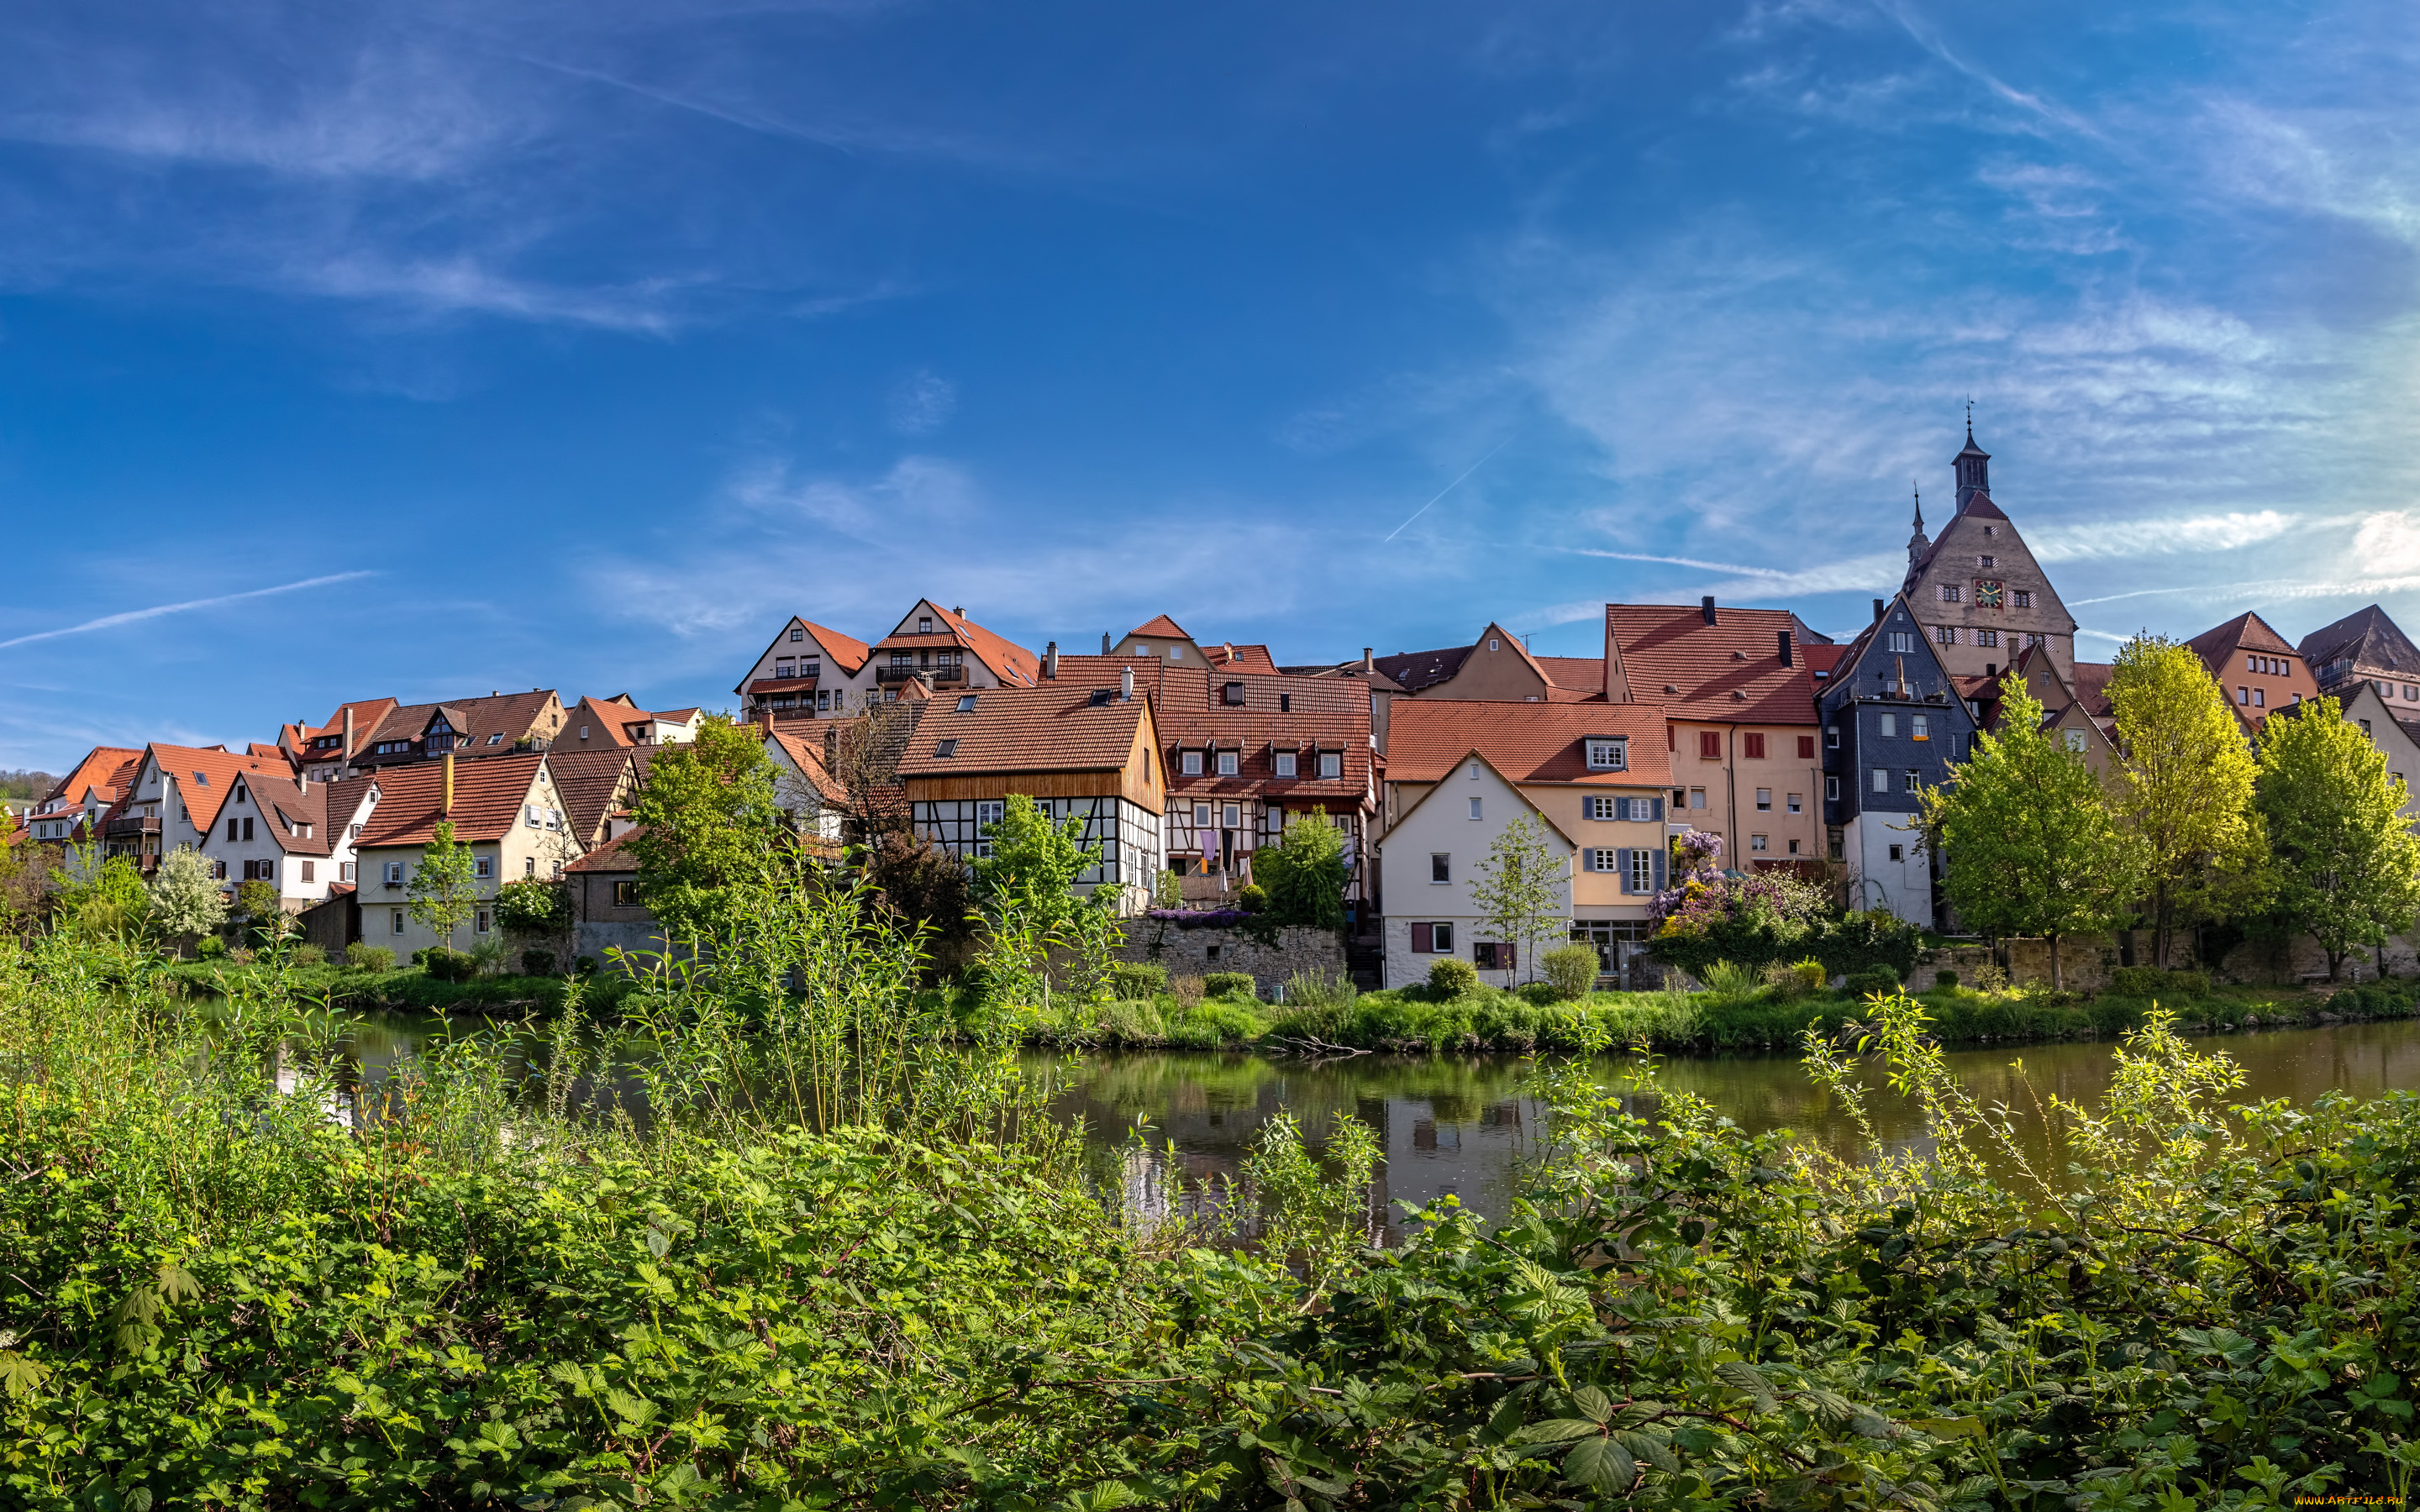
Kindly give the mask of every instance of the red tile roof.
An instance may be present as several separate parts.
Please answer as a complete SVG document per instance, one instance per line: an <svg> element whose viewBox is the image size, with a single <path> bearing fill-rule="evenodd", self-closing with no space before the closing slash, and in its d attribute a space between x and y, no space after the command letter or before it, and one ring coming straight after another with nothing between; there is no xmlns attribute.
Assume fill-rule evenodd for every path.
<svg viewBox="0 0 2420 1512"><path fill-rule="evenodd" d="M1605 665L1603 656L1582 657L1543 656L1533 658L1544 670L1555 687L1601 695L1604 690Z"/></svg>
<svg viewBox="0 0 2420 1512"><path fill-rule="evenodd" d="M919 605L930 609L940 629L928 635L899 630L876 643L876 649L902 646L950 644L969 650L1006 686L1031 686L1039 680L1039 660L1033 654L956 613L924 598ZM917 617L913 609L903 625Z"/></svg>
<svg viewBox="0 0 2420 1512"><path fill-rule="evenodd" d="M617 747L568 748L559 744L546 754L551 779L562 803L571 835L584 847L601 838L606 817L636 782L636 766L629 750Z"/></svg>
<svg viewBox="0 0 2420 1512"><path fill-rule="evenodd" d="M1281 674L1231 675L1227 671L1171 666L1153 658L1062 655L1059 683L1087 689L1118 687L1126 668L1135 671L1137 696L1152 701L1171 799L1256 797L1294 805L1321 805L1339 814L1373 800L1370 693L1355 680ZM1239 752L1238 773L1222 778L1207 759L1204 772L1188 777L1182 770L1180 751L1215 748ZM1338 779L1319 779L1315 756L1321 749L1342 752ZM1276 776L1274 755L1289 748L1305 754L1293 779ZM1229 705L1224 689L1233 681L1244 702Z"/></svg>
<svg viewBox="0 0 2420 1512"><path fill-rule="evenodd" d="M820 798L828 802L834 801L843 795L842 785L830 770L824 757L823 735L827 727L819 725L811 734L803 735L789 729L773 729L767 736L796 767Z"/></svg>
<svg viewBox="0 0 2420 1512"><path fill-rule="evenodd" d="M1189 640L1193 638L1166 614L1160 614L1145 624L1128 632L1127 640L1139 638L1174 639Z"/></svg>
<svg viewBox="0 0 2420 1512"><path fill-rule="evenodd" d="M221 748L188 748L156 743L147 748L149 757L177 786L194 827L207 835L213 830L220 814L239 778L265 787L273 784L293 785L292 768L282 753L272 760L231 753Z"/></svg>
<svg viewBox="0 0 2420 1512"><path fill-rule="evenodd" d="M2222 662L2235 651L2243 650L2298 657L2300 653L2254 611L2247 611L2190 639L2186 643L2208 662Z"/></svg>
<svg viewBox="0 0 2420 1512"><path fill-rule="evenodd" d="M1222 643L1204 649L1205 659L1218 671L1249 674L1277 674L1278 669L1266 644L1245 644Z"/></svg>
<svg viewBox="0 0 2420 1512"><path fill-rule="evenodd" d="M1136 733L1148 717L1149 703L1142 696L1094 704L1086 688L1069 686L1063 680L1035 688L988 688L932 697L897 767L901 779L971 774L1115 770L1125 768L1134 748Z"/></svg>
<svg viewBox="0 0 2420 1512"><path fill-rule="evenodd" d="M364 756L380 741L418 740L441 710L458 737L469 737L457 755L484 759L511 749L518 741L527 737L547 738L558 733L541 726L551 708L558 706L552 690L539 689L393 708L374 730L363 730L356 721L355 756ZM489 736L502 736L491 746Z"/></svg>
<svg viewBox="0 0 2420 1512"><path fill-rule="evenodd" d="M644 831L644 826L635 826L567 864L566 872L636 872L639 869L639 861L627 843Z"/></svg>
<svg viewBox="0 0 2420 1512"><path fill-rule="evenodd" d="M498 841L519 821L537 774L548 759L544 753L533 751L453 763L454 802L450 816L458 841ZM427 844L442 814L445 762L433 760L381 769L376 779L381 797L357 843L361 847Z"/></svg>
<svg viewBox="0 0 2420 1512"><path fill-rule="evenodd" d="M1653 702L1573 704L1413 699L1396 703L1390 712L1387 776L1389 781L1435 782L1445 778L1464 757L1476 748L1512 781L1618 787L1666 787L1670 781L1665 707ZM1618 772L1591 772L1587 768L1584 740L1591 736L1627 736L1629 769Z"/></svg>
<svg viewBox="0 0 2420 1512"><path fill-rule="evenodd" d="M825 656L852 674L861 669L871 655L871 648L867 643L801 618L798 622L819 646Z"/></svg>
<svg viewBox="0 0 2420 1512"><path fill-rule="evenodd" d="M126 791L139 769L144 751L134 748L96 746L67 774L54 782L42 800L44 805L54 801L80 806L88 791L96 795L100 807L106 808Z"/></svg>
<svg viewBox="0 0 2420 1512"><path fill-rule="evenodd" d="M1793 653L1806 649L1795 638L1796 618L1788 611L1722 608L1714 625L1705 624L1700 607L1608 604L1606 618L1635 700L1662 702L1669 718L1723 722L1810 725L1816 723L1815 684L1807 656L1793 654L1793 666L1781 665L1777 633L1793 631Z"/></svg>

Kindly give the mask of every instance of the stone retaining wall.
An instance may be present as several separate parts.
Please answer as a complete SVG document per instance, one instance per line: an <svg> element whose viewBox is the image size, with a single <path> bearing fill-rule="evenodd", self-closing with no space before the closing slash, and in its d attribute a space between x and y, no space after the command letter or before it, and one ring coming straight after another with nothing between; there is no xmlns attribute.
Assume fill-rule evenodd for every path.
<svg viewBox="0 0 2420 1512"><path fill-rule="evenodd" d="M1251 972L1260 996L1266 998L1295 974L1314 972L1332 976L1345 971L1347 960L1338 933L1310 926L1280 929L1276 946L1263 946L1231 928L1181 929L1171 922L1145 918L1126 921L1127 942L1116 954L1121 961L1163 964L1171 978L1222 971Z"/></svg>

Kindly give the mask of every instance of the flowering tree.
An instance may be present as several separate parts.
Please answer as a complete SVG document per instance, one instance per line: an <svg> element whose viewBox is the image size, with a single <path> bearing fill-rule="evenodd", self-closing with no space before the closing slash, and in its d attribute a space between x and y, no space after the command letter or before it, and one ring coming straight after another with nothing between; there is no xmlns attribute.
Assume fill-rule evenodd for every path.
<svg viewBox="0 0 2420 1512"><path fill-rule="evenodd" d="M1719 868L1724 844L1718 836L1692 830L1674 841L1672 886L1651 901L1651 949L1659 960L1695 971L1722 959L1752 966L1812 952L1838 970L1885 959L1903 971L1912 956L1913 931L1893 921L1879 936L1871 919L1837 919L1823 889L1785 872L1727 873Z"/></svg>

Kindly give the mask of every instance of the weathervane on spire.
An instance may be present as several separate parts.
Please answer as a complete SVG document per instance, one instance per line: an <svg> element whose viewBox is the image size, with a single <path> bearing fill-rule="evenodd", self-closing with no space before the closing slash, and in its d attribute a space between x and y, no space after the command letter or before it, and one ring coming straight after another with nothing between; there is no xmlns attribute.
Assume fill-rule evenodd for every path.
<svg viewBox="0 0 2420 1512"><path fill-rule="evenodd" d="M1972 443L1972 415L1974 405L1971 395L1965 400L1966 421L1966 425L1968 440Z"/></svg>

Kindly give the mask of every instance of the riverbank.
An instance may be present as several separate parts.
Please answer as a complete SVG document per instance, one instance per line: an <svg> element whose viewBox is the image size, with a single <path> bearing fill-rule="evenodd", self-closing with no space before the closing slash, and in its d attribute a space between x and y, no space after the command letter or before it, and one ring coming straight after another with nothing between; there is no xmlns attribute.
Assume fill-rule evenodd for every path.
<svg viewBox="0 0 2420 1512"><path fill-rule="evenodd" d="M502 975L450 981L433 978L418 965L374 971L324 964L287 966L287 990L301 997L351 1011L387 1011L432 1014L553 1013L562 1011L572 978ZM186 961L165 965L161 974L188 995L227 995L236 991L263 989L274 973L267 965L219 961ZM581 979L586 1001L594 1010L610 1011L634 989L628 978L601 974Z"/></svg>
<svg viewBox="0 0 2420 1512"><path fill-rule="evenodd" d="M1347 1001L1291 1008L1231 995L1186 1006L1171 995L1111 1004L1094 1016L1039 1013L1026 1033L1032 1042L1134 1049L1248 1049L1287 1055L1369 1051L1404 1054L1573 1052L1640 1044L1668 1056L1795 1049L1809 1027L1830 1035L1869 1017L1868 999L1846 991L1781 995L1769 989L1745 994L1597 993L1578 1001L1544 1002L1485 986L1449 999L1419 986L1359 995ZM2159 1000L2104 993L2094 996L2037 991L1990 992L1952 985L1917 994L1938 1040L1949 1044L2000 1044L2112 1038L2143 1026ZM2412 1017L2420 983L2389 982L2334 991L2220 987L2164 1001L2188 1031L2218 1031Z"/></svg>

